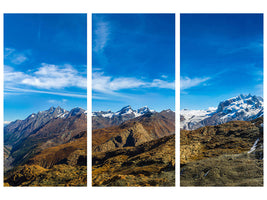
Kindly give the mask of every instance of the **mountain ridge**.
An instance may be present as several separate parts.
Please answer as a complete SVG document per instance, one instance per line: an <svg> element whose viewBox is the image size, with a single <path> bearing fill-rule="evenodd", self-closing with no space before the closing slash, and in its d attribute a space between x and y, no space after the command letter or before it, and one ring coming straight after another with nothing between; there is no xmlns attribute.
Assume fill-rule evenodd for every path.
<svg viewBox="0 0 267 200"><path fill-rule="evenodd" d="M15 121L4 128L4 135L5 157L5 171L14 167L15 166L25 163L36 154L41 152L45 149L74 141L82 137L86 140L87 124L87 115L82 108L75 108L70 111L66 111L66 110L59 107L50 107L49 109L44 111L40 111L36 114L34 113L28 116L25 120Z"/></svg>
<svg viewBox="0 0 267 200"><path fill-rule="evenodd" d="M129 105L128 105L118 110L120 111L113 112L109 110L107 111L100 111L92 112L92 128L93 130L97 129L110 127L112 126L116 126L124 122L141 116L147 113L158 113L155 111L150 109L146 106L140 108L136 110L132 109L133 108Z"/></svg>
<svg viewBox="0 0 267 200"><path fill-rule="evenodd" d="M170 135L175 133L175 113L169 110L158 113L157 112L151 113L147 113L138 117L125 121L118 125L104 128L98 129L93 130L92 135L92 142L93 152L101 152L111 150L120 147L135 146L151 140L157 139L165 136Z"/></svg>
<svg viewBox="0 0 267 200"><path fill-rule="evenodd" d="M263 98L261 97L254 96L250 94L246 95L240 94L240 95L220 102L217 108L210 108L206 110L189 110L185 109L181 110L180 119L181 120L180 127L181 129L190 130L194 130L201 127L209 125L216 125L224 123L235 120L249 121L257 118L263 115Z"/></svg>

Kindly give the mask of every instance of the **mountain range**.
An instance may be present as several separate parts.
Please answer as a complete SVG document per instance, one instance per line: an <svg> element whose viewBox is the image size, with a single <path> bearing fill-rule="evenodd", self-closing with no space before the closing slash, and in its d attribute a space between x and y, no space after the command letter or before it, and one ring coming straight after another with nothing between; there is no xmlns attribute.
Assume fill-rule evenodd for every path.
<svg viewBox="0 0 267 200"><path fill-rule="evenodd" d="M125 121L141 116L147 113L155 113L155 111L154 110L150 110L147 106L134 110L129 105L122 108L122 109L116 112L107 111L103 111L93 112L92 115L92 129L107 128L105 127L115 126L120 124Z"/></svg>
<svg viewBox="0 0 267 200"><path fill-rule="evenodd" d="M143 107L134 111L129 105L116 112L107 111L93 112L92 115L93 124L92 139L92 144L93 160L99 160L99 156L105 155L104 160L93 163L93 185L170 185L174 185L175 180L174 169L175 145L174 141L175 125L175 113L170 110L166 110L159 112L151 110L147 107ZM25 120L17 120L10 123L4 127L4 149L5 157L4 162L5 176L4 181L6 186L66 186L70 185L79 186L86 185L87 181L86 177L87 173L87 111L80 108L75 108L69 111L58 107L52 107L47 110L30 114ZM120 180L113 180L122 173L132 180L129 182L120 183ZM130 162L132 165L130 174L124 171L125 162L130 167ZM110 168L106 171L107 162L118 163L115 165L110 165ZM122 151L122 154L116 156L113 152ZM109 173L115 169L120 173ZM149 163L146 159L151 154ZM166 157L165 153L171 155ZM161 181L158 183L154 182L157 180ZM144 178L139 177L145 174ZM161 149L158 153L156 149ZM136 160L132 164L132 159ZM136 171L138 167L141 171ZM104 172L99 174L100 171Z"/></svg>
<svg viewBox="0 0 267 200"><path fill-rule="evenodd" d="M239 95L239 96L220 102L217 108L210 108L206 110L182 110L180 115L181 123L180 146L181 186L202 185L262 185L263 139L263 98L250 95ZM129 105L116 112L106 111L92 112L92 185L97 186L175 186L175 112L168 110L157 112L146 107L134 110ZM5 174L4 181L6 186L66 186L70 185L77 186L87 185L87 111L77 107L69 111L58 107L52 107L47 110L30 114L26 119L13 121L4 127L4 166ZM228 174L230 169L237 175L232 177Z"/></svg>
<svg viewBox="0 0 267 200"><path fill-rule="evenodd" d="M145 142L160 138L166 136L171 135L175 133L175 113L170 110L166 110L159 112L148 112L138 117L133 118L129 120L125 121L118 125L93 130L92 135L92 142L93 152L101 152L111 150L120 147L136 146Z"/></svg>
<svg viewBox="0 0 267 200"><path fill-rule="evenodd" d="M160 112L153 111L146 107L134 110L128 105L119 111L114 113L110 111L103 112L103 111L93 113L92 122L92 156L93 160L92 171L92 176L93 186L175 186L175 113L170 110L164 110Z"/></svg>
<svg viewBox="0 0 267 200"><path fill-rule="evenodd" d="M263 115L263 100L261 97L249 95L245 95L241 94L241 95L228 99L224 101L220 102L217 108L210 108L206 110L189 110L185 109L181 110L180 117L180 128L187 130L193 130L202 127L210 125L216 125L224 123L235 120L248 121L255 119Z"/></svg>
<svg viewBox="0 0 267 200"><path fill-rule="evenodd" d="M5 179L9 185L38 185L37 176L34 175L26 182L28 174L20 174L20 172L28 172L37 168L32 166L37 166L39 172L46 173L51 184L62 185L68 185L72 184L77 185L86 185L86 176L78 177L74 177L74 181L78 178L81 180L74 183L66 180L62 177L62 182L57 182L51 177L50 170L54 170L57 171L64 168L66 171L71 168L73 169L78 169L77 173L86 172L87 158L87 116L86 111L81 108L75 108L69 111L67 111L59 107L56 108L52 107L47 110L32 114L23 120L17 120L4 127L4 161ZM43 180L39 180L39 186ZM44 184L44 185L48 184L47 179Z"/></svg>

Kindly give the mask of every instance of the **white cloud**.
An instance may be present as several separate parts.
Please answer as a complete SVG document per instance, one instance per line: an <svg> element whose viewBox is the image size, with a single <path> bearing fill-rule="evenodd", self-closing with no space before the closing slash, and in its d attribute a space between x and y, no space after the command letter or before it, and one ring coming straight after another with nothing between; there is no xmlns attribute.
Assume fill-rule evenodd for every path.
<svg viewBox="0 0 267 200"><path fill-rule="evenodd" d="M7 125L12 122L10 121L4 121L4 125Z"/></svg>
<svg viewBox="0 0 267 200"><path fill-rule="evenodd" d="M175 82L169 82L162 80L158 79L154 79L150 86L153 87L162 88L171 89L175 89Z"/></svg>
<svg viewBox="0 0 267 200"><path fill-rule="evenodd" d="M183 90L187 89L200 85L204 83L210 79L210 77L206 77L200 78L199 77L193 78L185 77L181 77L180 82L180 89Z"/></svg>
<svg viewBox="0 0 267 200"><path fill-rule="evenodd" d="M93 50L96 52L102 51L106 44L109 39L110 32L109 29L109 25L108 23L101 20L98 20L96 23L96 27L94 33ZM96 17L95 15L94 17Z"/></svg>
<svg viewBox="0 0 267 200"><path fill-rule="evenodd" d="M251 42L242 46L241 45L238 47L234 47L230 46L227 48L220 49L220 52L226 55L229 54L233 54L238 53L244 51L262 51L263 47L263 43L262 42L254 41L255 42Z"/></svg>
<svg viewBox="0 0 267 200"><path fill-rule="evenodd" d="M116 78L111 81L109 85L111 90L118 90L122 89L137 88L143 86L144 86L147 84L141 80L139 80L135 78Z"/></svg>
<svg viewBox="0 0 267 200"><path fill-rule="evenodd" d="M79 72L70 65L59 66L43 63L41 67L36 71L32 74L30 75L23 72L18 72L14 71L12 67L5 66L5 82L9 85L20 84L32 86L43 89L60 89L68 87L77 87L86 89L87 87L87 81L85 77L79 75Z"/></svg>
<svg viewBox="0 0 267 200"><path fill-rule="evenodd" d="M47 101L51 104L63 104L67 102L67 100L66 99L58 100L51 99Z"/></svg>
<svg viewBox="0 0 267 200"><path fill-rule="evenodd" d="M15 55L17 56L13 58L12 63L17 64L17 65L21 64L27 60L29 59L24 55L22 54L17 54L19 55Z"/></svg>
<svg viewBox="0 0 267 200"><path fill-rule="evenodd" d="M14 82L18 83L22 81L24 78L28 77L27 75L22 72L18 72L14 71L12 67L8 66L5 66L4 69L4 79L5 83L10 82Z"/></svg>
<svg viewBox="0 0 267 200"><path fill-rule="evenodd" d="M15 53L15 49L11 48L4 48L4 57L6 58L12 54L14 51Z"/></svg>
<svg viewBox="0 0 267 200"><path fill-rule="evenodd" d="M165 79L169 77L166 75L161 75L161 77Z"/></svg>
<svg viewBox="0 0 267 200"><path fill-rule="evenodd" d="M79 98L87 98L87 95L85 94L81 94L65 92L46 91L42 90L26 89L22 88L8 87L6 88L5 89L5 93L8 92L16 93L17 91L17 94L28 92L31 93L35 93L48 94L60 96L72 97Z"/></svg>
<svg viewBox="0 0 267 200"><path fill-rule="evenodd" d="M93 72L92 87L93 91L98 92L109 94L113 94L116 90L117 91L124 89L128 89L145 88L153 88L151 87L160 88L171 89L175 89L175 84L174 82L170 82L163 80L159 79L155 79L151 82L149 82L139 79L131 77L126 77L112 78L111 76L107 76L102 72Z"/></svg>
<svg viewBox="0 0 267 200"><path fill-rule="evenodd" d="M28 60L28 58L26 54L29 54L29 51L21 52L17 52L15 49L11 48L5 48L4 50L4 54L5 62L9 62L16 65L19 65L23 63Z"/></svg>
<svg viewBox="0 0 267 200"><path fill-rule="evenodd" d="M94 71L102 71L102 68L93 67L92 70L92 71L96 72Z"/></svg>

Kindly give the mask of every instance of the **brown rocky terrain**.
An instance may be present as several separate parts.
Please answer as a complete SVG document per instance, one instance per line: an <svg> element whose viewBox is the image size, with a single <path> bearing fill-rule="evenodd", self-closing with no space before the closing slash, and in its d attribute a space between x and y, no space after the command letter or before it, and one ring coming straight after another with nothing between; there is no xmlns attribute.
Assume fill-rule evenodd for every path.
<svg viewBox="0 0 267 200"><path fill-rule="evenodd" d="M86 166L87 164L87 140L86 133L84 136L76 140L63 144L53 147L48 148L42 151L38 154L36 155L27 162L29 164L33 164L38 165L45 168L50 168L58 164L67 164L72 166L81 165Z"/></svg>
<svg viewBox="0 0 267 200"><path fill-rule="evenodd" d="M70 116L66 119L62 118L51 119L48 123L40 127L24 138L19 140L15 143L12 146L9 157L5 161L5 170L11 169L11 168L20 164L24 164L32 157L43 150L52 147L56 146L76 140L81 137L86 133L87 125L87 118L86 114L82 113L74 116Z"/></svg>
<svg viewBox="0 0 267 200"><path fill-rule="evenodd" d="M174 136L175 130L175 113L170 110L166 110L159 113L154 112L150 112L124 122L117 126L93 130L92 137L93 164L92 169L92 174L93 186L175 186L175 140Z"/></svg>
<svg viewBox="0 0 267 200"><path fill-rule="evenodd" d="M262 117L252 121L233 121L223 124L215 126L207 126L191 131L181 130L180 141L180 153L181 175L181 186L239 186L244 185L259 186L263 184L263 163L263 130L262 125L263 119Z"/></svg>
<svg viewBox="0 0 267 200"><path fill-rule="evenodd" d="M215 157L208 158L200 160L196 160L188 163L181 168L180 179L180 185L183 186L263 186L263 160L256 156L263 153L259 152L255 154L240 153L242 154L226 154Z"/></svg>
<svg viewBox="0 0 267 200"><path fill-rule="evenodd" d="M92 182L93 186L175 186L175 136L171 135L155 140L150 141L134 147L126 147L104 152L96 152L92 154Z"/></svg>
<svg viewBox="0 0 267 200"><path fill-rule="evenodd" d="M59 165L54 165L51 169L44 168L38 165L25 165L16 167L5 176L4 183L5 186L87 186L87 166L74 166L63 164Z"/></svg>
<svg viewBox="0 0 267 200"><path fill-rule="evenodd" d="M49 110L30 115L29 117L24 120L19 120L23 123L14 128L15 122L9 126L6 127L5 131L7 130L4 149L5 151L5 170L4 181L6 186L69 186L71 185L82 186L86 185L87 153L87 116L83 109L77 108L72 109L70 112L60 108L53 108L52 106ZM47 119L46 123L42 122ZM11 133L14 132L14 137Z"/></svg>
<svg viewBox="0 0 267 200"><path fill-rule="evenodd" d="M93 152L99 152L108 151L120 147L136 146L145 142L163 137L169 135L174 134L175 130L175 119L174 121L175 116L174 112L170 111L163 111L159 113L148 113L136 118L127 121L117 126L101 129L93 130L92 137L92 148Z"/></svg>
<svg viewBox="0 0 267 200"><path fill-rule="evenodd" d="M5 173L5 177L4 181L6 186L75 186L86 186L87 168L87 138L85 133L81 138L64 144L53 147L48 148L42 151L27 161L27 164L21 165L12 169Z"/></svg>

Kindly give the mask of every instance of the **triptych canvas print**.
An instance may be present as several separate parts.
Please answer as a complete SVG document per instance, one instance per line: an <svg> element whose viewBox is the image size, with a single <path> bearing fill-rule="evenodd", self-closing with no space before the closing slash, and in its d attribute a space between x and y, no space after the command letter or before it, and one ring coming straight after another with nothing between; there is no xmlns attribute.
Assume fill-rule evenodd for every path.
<svg viewBox="0 0 267 200"><path fill-rule="evenodd" d="M91 14L91 21L87 21L88 14L4 14L4 156L4 187L21 186L132 186L137 187L156 186L175 187L186 186L263 186L263 14L180 14L179 24L175 18L176 14L96 14ZM91 48L91 60L87 60L87 48ZM175 58L176 51L180 52L180 61ZM178 97L180 101L180 106L174 104ZM88 92L92 94L92 99L87 99ZM180 38L176 37L176 31L180 32ZM180 47L174 44L180 39ZM87 46L87 40L91 40L91 46ZM89 172L86 163L91 163ZM87 29L91 29L89 38L87 33ZM176 140L180 141L180 146L176 145ZM89 138L92 145L87 146ZM92 76L87 75L89 69ZM89 107L86 102L92 102ZM179 179L180 186L176 184Z"/></svg>

